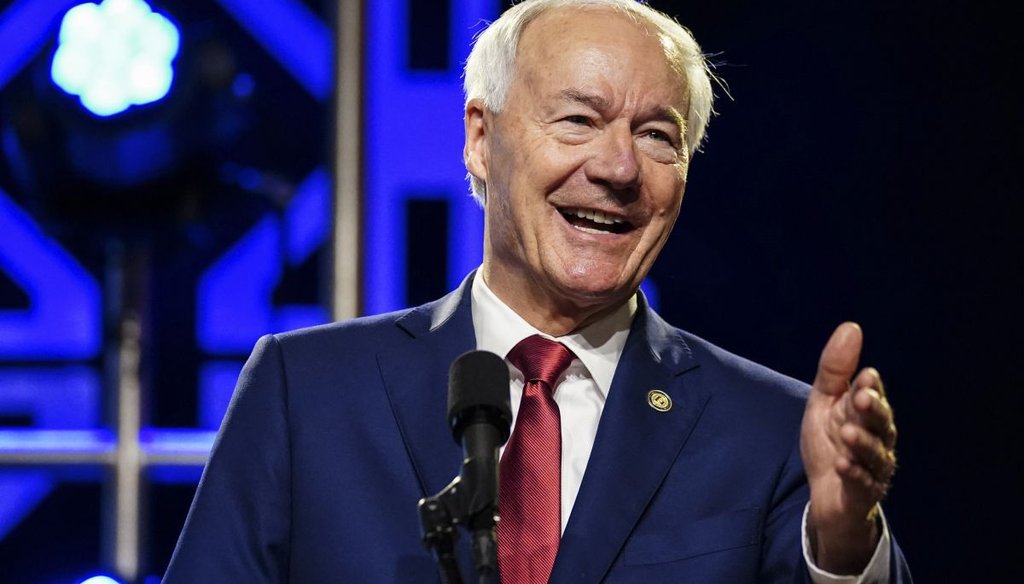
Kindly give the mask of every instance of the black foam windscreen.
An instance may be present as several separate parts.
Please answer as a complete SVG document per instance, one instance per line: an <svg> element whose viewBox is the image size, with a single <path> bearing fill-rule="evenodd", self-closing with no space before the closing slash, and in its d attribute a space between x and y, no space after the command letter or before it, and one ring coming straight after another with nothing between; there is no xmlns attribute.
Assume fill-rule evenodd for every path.
<svg viewBox="0 0 1024 584"><path fill-rule="evenodd" d="M448 420L456 443L461 444L463 431L470 423L490 423L498 427L502 445L508 437L512 418L509 397L509 378L508 367L502 358L493 353L478 350L465 353L456 359L451 365L449 379L448 406Z"/></svg>

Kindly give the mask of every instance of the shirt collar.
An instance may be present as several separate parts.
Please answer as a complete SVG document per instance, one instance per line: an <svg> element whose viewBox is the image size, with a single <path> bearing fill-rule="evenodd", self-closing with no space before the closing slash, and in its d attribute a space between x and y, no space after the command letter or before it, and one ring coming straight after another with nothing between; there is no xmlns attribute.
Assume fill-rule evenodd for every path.
<svg viewBox="0 0 1024 584"><path fill-rule="evenodd" d="M617 364L624 348L631 324L637 310L638 303L635 295L610 314L576 332L560 337L552 337L537 330L498 298L485 282L482 273L478 271L472 283L471 298L472 315L477 349L490 351L504 358L512 348L524 338L537 334L561 342L577 356L605 398L608 394Z"/></svg>

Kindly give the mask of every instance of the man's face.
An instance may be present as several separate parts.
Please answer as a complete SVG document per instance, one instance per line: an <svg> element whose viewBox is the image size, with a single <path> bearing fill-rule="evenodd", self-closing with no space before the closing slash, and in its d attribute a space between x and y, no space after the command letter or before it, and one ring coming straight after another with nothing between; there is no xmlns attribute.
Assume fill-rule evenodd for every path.
<svg viewBox="0 0 1024 584"><path fill-rule="evenodd" d="M688 162L682 113L687 111L686 97L678 75L670 66L658 37L616 11L589 10L551 10L530 23L521 36L514 77L504 110L496 115L471 102L467 109L467 166L487 184L484 278L497 295L535 326L560 321L558 333L569 332L622 304L638 288L670 234L682 200Z"/></svg>

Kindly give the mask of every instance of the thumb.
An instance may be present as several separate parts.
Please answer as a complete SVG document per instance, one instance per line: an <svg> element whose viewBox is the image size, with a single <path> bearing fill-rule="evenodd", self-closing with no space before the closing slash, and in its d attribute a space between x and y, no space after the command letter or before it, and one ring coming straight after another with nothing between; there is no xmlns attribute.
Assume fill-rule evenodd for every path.
<svg viewBox="0 0 1024 584"><path fill-rule="evenodd" d="M863 339L863 334L859 325L852 322L845 322L836 328L822 352L813 386L813 390L834 396L838 396L849 389L849 382L858 366Z"/></svg>

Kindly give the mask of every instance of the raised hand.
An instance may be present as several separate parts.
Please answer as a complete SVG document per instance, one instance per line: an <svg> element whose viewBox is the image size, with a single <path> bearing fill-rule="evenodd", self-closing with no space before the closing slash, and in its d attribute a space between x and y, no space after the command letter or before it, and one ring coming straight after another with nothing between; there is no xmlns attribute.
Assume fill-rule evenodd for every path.
<svg viewBox="0 0 1024 584"><path fill-rule="evenodd" d="M816 564L824 570L839 574L855 574L861 572L870 559L879 539L878 505L888 490L896 465L894 448L897 434L892 410L886 398L881 378L877 370L864 367L854 378L864 337L859 326L848 322L838 327L824 348L804 415L801 432L801 453L810 486L810 506L808 528Z"/></svg>

